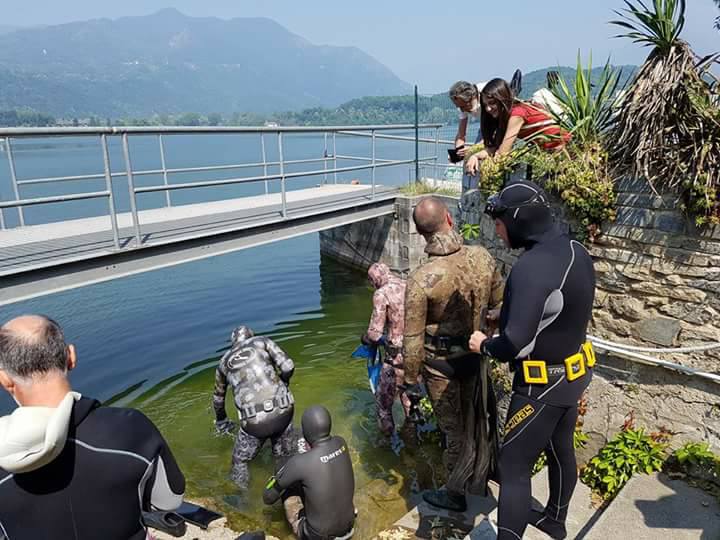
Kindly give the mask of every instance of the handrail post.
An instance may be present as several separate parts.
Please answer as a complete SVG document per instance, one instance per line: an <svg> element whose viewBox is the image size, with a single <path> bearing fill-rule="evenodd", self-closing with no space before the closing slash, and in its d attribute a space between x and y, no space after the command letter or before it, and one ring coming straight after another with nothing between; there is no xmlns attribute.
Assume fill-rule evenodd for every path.
<svg viewBox="0 0 720 540"><path fill-rule="evenodd" d="M419 107L418 88L416 84L414 87L415 117L415 182L418 182L420 177L419 170Z"/></svg>
<svg viewBox="0 0 720 540"><path fill-rule="evenodd" d="M158 135L160 154L162 171L163 173L163 180L166 187L169 185L168 180L168 175L165 156L164 143L162 134ZM170 190L166 190L165 193L166 203L167 207L172 207L170 195Z"/></svg>
<svg viewBox="0 0 720 540"><path fill-rule="evenodd" d="M376 176L376 133L374 129L371 131L372 141L372 162L371 177L372 181L371 194L371 200L375 200Z"/></svg>
<svg viewBox="0 0 720 540"><path fill-rule="evenodd" d="M117 216L114 201L111 170L110 163L109 153L106 134L101 134L101 143L103 154L105 178L106 182L106 188L109 194L108 199L111 225L114 243L116 249L120 249L119 237L117 221Z"/></svg>
<svg viewBox="0 0 720 540"><path fill-rule="evenodd" d="M14 158L10 137L6 137L6 148L10 170L11 182L15 198L15 200L20 200L19 188L18 188ZM18 212L20 227L25 225L23 208L19 206L18 208Z"/></svg>
<svg viewBox="0 0 720 540"><path fill-rule="evenodd" d="M435 178L438 179L438 172L439 168L438 168L439 138L439 134L440 128L436 126L435 131L435 141L434 162L435 174Z"/></svg>
<svg viewBox="0 0 720 540"><path fill-rule="evenodd" d="M128 134L124 133L122 136L123 150L127 177L131 211L135 235L136 248L141 248L140 230L138 214L136 204L136 197L129 149L128 138Z"/></svg>
<svg viewBox="0 0 720 540"><path fill-rule="evenodd" d="M283 149L282 140L283 142L282 132L278 132L278 140L279 158L281 189L282 216L285 220L287 217L286 188L286 183L284 173L284 164Z"/></svg>
<svg viewBox="0 0 720 540"><path fill-rule="evenodd" d="M327 132L324 133L324 139L323 166L324 172L325 170L323 177L323 185L327 184L327 160L328 156L327 137Z"/></svg>
<svg viewBox="0 0 720 540"><path fill-rule="evenodd" d="M266 176L268 175L268 169L266 155L265 141L264 137L264 133L261 133L261 146L263 166L263 175ZM266 179L264 182L265 194L269 194L269 187L268 182Z"/></svg>
<svg viewBox="0 0 720 540"><path fill-rule="evenodd" d="M337 160L336 141L336 137L337 133L333 130L333 160L334 178L334 184L337 184L337 171L336 173L337 165Z"/></svg>
<svg viewBox="0 0 720 540"><path fill-rule="evenodd" d="M0 208L0 230L4 230L5 228L4 212L2 208ZM2 141L5 139L0 139L0 152L2 149ZM0 203L2 200L2 196L0 193Z"/></svg>

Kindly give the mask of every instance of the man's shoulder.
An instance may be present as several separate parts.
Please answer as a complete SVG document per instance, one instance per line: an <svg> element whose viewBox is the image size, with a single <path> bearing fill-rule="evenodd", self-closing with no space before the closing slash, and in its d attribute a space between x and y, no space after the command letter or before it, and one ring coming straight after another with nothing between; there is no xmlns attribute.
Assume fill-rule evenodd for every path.
<svg viewBox="0 0 720 540"><path fill-rule="evenodd" d="M490 263L495 264L495 260L488 250L484 246L476 245L465 245L463 250L460 250L468 257L486 263Z"/></svg>
<svg viewBox="0 0 720 540"><path fill-rule="evenodd" d="M125 450L155 447L160 439L159 431L152 421L140 411L132 408L105 406L99 406L90 411L87 416L76 428L76 439L92 446L96 445L103 446L116 446Z"/></svg>
<svg viewBox="0 0 720 540"><path fill-rule="evenodd" d="M416 268L409 276L407 284L407 291L411 293L415 293L419 290L425 291L431 289L441 281L448 274L448 270L452 264L448 261L448 257L441 257L431 260Z"/></svg>

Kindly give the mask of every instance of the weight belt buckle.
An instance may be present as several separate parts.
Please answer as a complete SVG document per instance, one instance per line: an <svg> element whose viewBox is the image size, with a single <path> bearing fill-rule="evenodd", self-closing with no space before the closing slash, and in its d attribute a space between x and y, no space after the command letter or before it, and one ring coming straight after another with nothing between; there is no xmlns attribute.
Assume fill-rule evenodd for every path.
<svg viewBox="0 0 720 540"><path fill-rule="evenodd" d="M588 368L593 368L596 362L596 358L594 350L591 343L589 341L582 344L582 351L584 352L586 359L586 364Z"/></svg>
<svg viewBox="0 0 720 540"><path fill-rule="evenodd" d="M272 399L268 399L263 402L263 411L266 412L270 412L272 411L274 407L274 403Z"/></svg>
<svg viewBox="0 0 720 540"><path fill-rule="evenodd" d="M585 358L582 352L579 352L565 359L566 375L567 379L571 382L581 377L586 374Z"/></svg>
<svg viewBox="0 0 720 540"><path fill-rule="evenodd" d="M524 379L527 384L548 384L548 374L546 364L544 361L538 360L527 360L522 362ZM536 377L531 374L531 369L537 369L539 373Z"/></svg>

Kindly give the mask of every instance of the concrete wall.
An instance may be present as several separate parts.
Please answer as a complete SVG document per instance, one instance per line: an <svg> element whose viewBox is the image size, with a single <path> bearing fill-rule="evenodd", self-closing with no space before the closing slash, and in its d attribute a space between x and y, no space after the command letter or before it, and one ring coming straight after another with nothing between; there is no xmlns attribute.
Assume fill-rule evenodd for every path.
<svg viewBox="0 0 720 540"><path fill-rule="evenodd" d="M356 223L320 232L320 246L321 252L354 267L365 270L375 262L384 262L394 271L404 276L418 265L424 255L425 239L416 231L412 216L413 208L422 196L407 197L401 196L396 200L396 211L394 216L388 216ZM446 203L458 219L457 198L449 197L439 197L447 202Z"/></svg>

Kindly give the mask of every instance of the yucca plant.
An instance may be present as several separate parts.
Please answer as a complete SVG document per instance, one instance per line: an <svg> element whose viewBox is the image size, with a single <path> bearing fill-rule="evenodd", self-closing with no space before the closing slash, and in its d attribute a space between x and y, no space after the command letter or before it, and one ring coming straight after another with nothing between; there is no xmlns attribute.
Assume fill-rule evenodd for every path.
<svg viewBox="0 0 720 540"><path fill-rule="evenodd" d="M640 0L625 0L628 9L616 13L622 18L611 23L629 31L616 37L626 37L653 48L622 99L622 106L612 136L611 158L617 168L647 179L656 191L679 190L685 200L685 208L695 215L699 224L720 221L720 207L715 200L720 182L720 125L717 104L713 102L712 89L707 80L710 66L719 59L716 54L698 60L688 44L679 38L685 22L686 0L655 0L648 6Z"/></svg>
<svg viewBox="0 0 720 540"><path fill-rule="evenodd" d="M563 113L555 116L556 121L565 129L571 133L575 142L583 146L590 144L598 143L613 123L615 103L617 99L617 90L620 79L621 72L613 69L608 59L597 82L592 83L592 54L589 59L587 69L583 69L580 53L578 51L576 75L571 87L562 76L558 77L557 83L550 89L563 109Z"/></svg>

